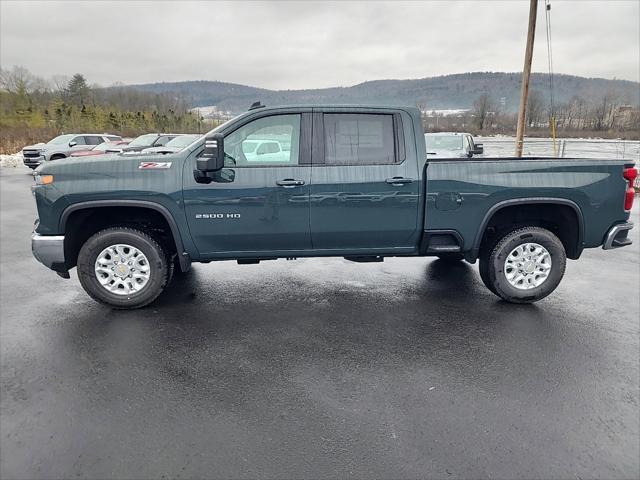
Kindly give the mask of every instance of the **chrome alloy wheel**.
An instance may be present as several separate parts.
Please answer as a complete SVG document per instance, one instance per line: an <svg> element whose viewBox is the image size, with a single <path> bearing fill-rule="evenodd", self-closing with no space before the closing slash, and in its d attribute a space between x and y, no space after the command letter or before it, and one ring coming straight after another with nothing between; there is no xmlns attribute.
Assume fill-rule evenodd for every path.
<svg viewBox="0 0 640 480"><path fill-rule="evenodd" d="M507 280L515 288L523 290L531 289L542 285L547 279L551 271L552 264L551 257L547 249L541 245L536 243L525 243L514 248L508 256L504 264L504 272Z"/></svg>
<svg viewBox="0 0 640 480"><path fill-rule="evenodd" d="M150 279L150 268L148 259L140 250L132 246L125 244L116 244L105 248L97 257L94 268L96 277L102 286L108 291L117 295L127 295L138 292L144 288Z"/></svg>

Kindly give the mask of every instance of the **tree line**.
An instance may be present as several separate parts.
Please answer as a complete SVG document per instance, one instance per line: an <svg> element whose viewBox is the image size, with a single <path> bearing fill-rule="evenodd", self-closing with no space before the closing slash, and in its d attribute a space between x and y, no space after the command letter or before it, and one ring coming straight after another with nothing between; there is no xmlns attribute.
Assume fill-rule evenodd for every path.
<svg viewBox="0 0 640 480"><path fill-rule="evenodd" d="M539 90L532 90L528 97L525 121L528 135L549 136L553 118L555 122L556 135L560 137L585 136L618 137L633 139L640 139L640 107L627 104L615 93L607 92L596 98L586 99L576 94L568 100L552 107ZM502 110L500 102L487 93L479 95L470 110L457 116L439 118L435 129L434 116L426 110L425 125L426 130L466 129L478 134L514 134L516 129L517 113Z"/></svg>
<svg viewBox="0 0 640 480"><path fill-rule="evenodd" d="M122 86L104 88L97 85L90 85L80 72L71 77L57 76L47 79L36 76L24 68L17 66L10 70L0 70L0 153L13 153L29 143L47 141L58 134L70 132L102 133L106 132L130 137L149 132L196 133L208 131L213 126L191 110L182 97L144 92Z"/></svg>

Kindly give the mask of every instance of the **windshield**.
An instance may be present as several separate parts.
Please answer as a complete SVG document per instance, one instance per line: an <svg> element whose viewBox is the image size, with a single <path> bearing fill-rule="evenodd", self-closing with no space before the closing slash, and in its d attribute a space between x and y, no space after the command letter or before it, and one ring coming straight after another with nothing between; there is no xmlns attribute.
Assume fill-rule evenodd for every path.
<svg viewBox="0 0 640 480"><path fill-rule="evenodd" d="M176 137L170 141L164 146L169 147L174 147L183 148L189 145L199 138L200 138L200 135L182 135L177 137Z"/></svg>
<svg viewBox="0 0 640 480"><path fill-rule="evenodd" d="M242 149L243 153L247 154L248 153L253 153L256 149L259 143L258 142L244 141L242 144Z"/></svg>
<svg viewBox="0 0 640 480"><path fill-rule="evenodd" d="M63 144L68 142L76 136L74 135L68 134L66 135L61 135L49 141L47 144L56 145Z"/></svg>
<svg viewBox="0 0 640 480"><path fill-rule="evenodd" d="M463 147L462 136L453 136L440 135L436 136L425 136L426 144L428 150L461 150Z"/></svg>
<svg viewBox="0 0 640 480"><path fill-rule="evenodd" d="M130 143L129 142L129 146L151 146L158 137L156 134L147 134L139 136Z"/></svg>

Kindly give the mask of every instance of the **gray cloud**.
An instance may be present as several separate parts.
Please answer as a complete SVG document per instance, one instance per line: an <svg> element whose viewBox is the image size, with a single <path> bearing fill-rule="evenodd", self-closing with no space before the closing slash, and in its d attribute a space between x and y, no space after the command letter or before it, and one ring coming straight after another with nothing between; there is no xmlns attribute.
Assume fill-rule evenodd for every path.
<svg viewBox="0 0 640 480"><path fill-rule="evenodd" d="M351 85L368 80L390 78L417 78L470 71L518 71L522 69L528 10L527 1L331 2L114 2L13 2L3 0L0 4L0 60L3 68L21 64L40 76L81 72L92 82L108 85L115 82L138 83L202 79L233 82L269 88L288 89ZM640 2L636 1L552 1L552 29L555 72L640 81ZM540 1L533 71L547 71L547 63L543 0Z"/></svg>

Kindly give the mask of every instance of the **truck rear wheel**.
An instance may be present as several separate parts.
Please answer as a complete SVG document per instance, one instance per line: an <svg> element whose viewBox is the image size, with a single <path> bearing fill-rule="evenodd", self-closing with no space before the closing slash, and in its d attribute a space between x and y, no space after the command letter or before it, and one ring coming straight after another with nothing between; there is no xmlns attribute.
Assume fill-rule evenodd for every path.
<svg viewBox="0 0 640 480"><path fill-rule="evenodd" d="M147 305L156 299L168 283L170 270L168 263L168 257L158 242L144 232L129 227L114 227L100 231L88 239L80 249L77 264L79 280L84 289L93 299L118 309L135 309Z"/></svg>
<svg viewBox="0 0 640 480"><path fill-rule="evenodd" d="M525 227L510 232L504 235L490 252L486 251L480 261L480 274L484 283L491 291L505 300L512 303L530 303L540 300L554 291L559 284L564 274L566 265L566 255L562 242L551 232L541 227Z"/></svg>

